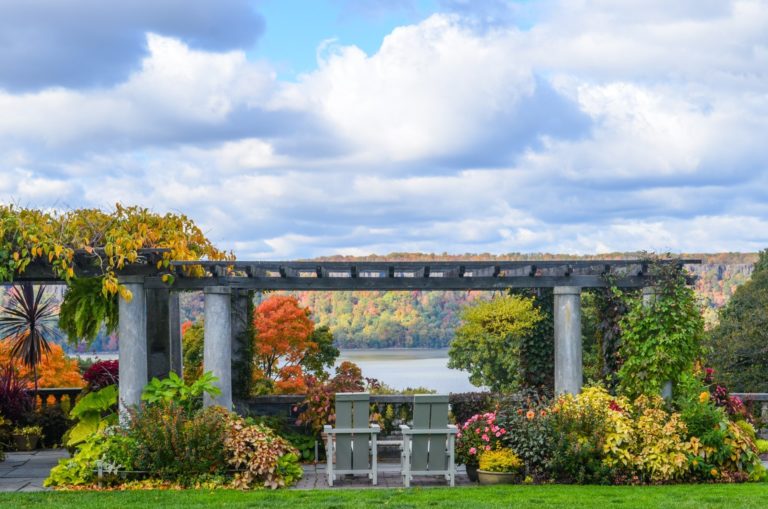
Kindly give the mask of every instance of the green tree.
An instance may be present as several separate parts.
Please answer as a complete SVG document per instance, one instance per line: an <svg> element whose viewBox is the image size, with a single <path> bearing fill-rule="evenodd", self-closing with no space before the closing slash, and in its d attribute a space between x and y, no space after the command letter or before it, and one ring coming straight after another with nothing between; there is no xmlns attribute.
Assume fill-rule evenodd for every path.
<svg viewBox="0 0 768 509"><path fill-rule="evenodd" d="M198 379L202 374L204 346L204 321L193 324L187 323L182 326L183 377L187 383L191 383Z"/></svg>
<svg viewBox="0 0 768 509"><path fill-rule="evenodd" d="M310 341L316 344L318 348L307 352L301 362L302 367L309 373L322 378L327 374L327 370L333 366L340 353L338 349L333 345L334 340L333 335L327 325L323 325L314 329L310 338Z"/></svg>
<svg viewBox="0 0 768 509"><path fill-rule="evenodd" d="M708 341L709 351L709 360L718 373L718 379L724 382L732 390L739 392L768 392L768 250L762 250L750 281L739 287L729 302L720 312L719 325L712 330Z"/></svg>
<svg viewBox="0 0 768 509"><path fill-rule="evenodd" d="M449 349L449 367L470 372L470 382L477 386L486 386L495 391L509 391L517 389L521 383L520 349L523 339L532 333L543 317L532 299L518 296L505 296L489 301L482 301L464 309L461 315L462 322Z"/></svg>

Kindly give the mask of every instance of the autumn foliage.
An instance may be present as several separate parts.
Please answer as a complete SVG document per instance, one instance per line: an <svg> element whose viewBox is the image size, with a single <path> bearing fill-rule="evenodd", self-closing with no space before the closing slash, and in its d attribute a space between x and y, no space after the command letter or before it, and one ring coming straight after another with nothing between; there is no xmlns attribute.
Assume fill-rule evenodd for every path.
<svg viewBox="0 0 768 509"><path fill-rule="evenodd" d="M277 392L288 393L302 393L306 391L303 370L301 364L304 358L318 349L318 345L311 340L314 325L309 316L309 310L302 308L295 297L275 295L260 304L256 310L254 320L256 335L254 345L254 378L273 382Z"/></svg>
<svg viewBox="0 0 768 509"><path fill-rule="evenodd" d="M67 358L61 346L52 342L50 355L43 355L41 364L37 367L39 388L63 387L82 387L84 383L76 360ZM0 341L0 366L13 366L24 380L28 380L29 387L33 388L33 376L32 369L25 366L17 359L12 360L10 354L10 343L6 341Z"/></svg>

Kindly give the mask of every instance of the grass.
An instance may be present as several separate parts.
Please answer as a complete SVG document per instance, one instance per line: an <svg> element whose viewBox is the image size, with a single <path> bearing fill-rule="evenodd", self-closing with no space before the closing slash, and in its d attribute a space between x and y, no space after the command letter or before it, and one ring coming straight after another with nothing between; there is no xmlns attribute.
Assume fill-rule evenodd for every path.
<svg viewBox="0 0 768 509"><path fill-rule="evenodd" d="M108 507L128 508L179 507L189 508L204 507L259 507L300 509L305 508L358 508L378 506L383 509L430 507L473 507L485 509L515 507L543 507L650 508L698 509L711 508L768 508L768 483L735 485L687 485L639 487L623 486L570 486L558 485L536 486L517 486L404 489L338 489L309 491L293 490L245 492L226 490L217 490L102 492L51 492L0 494L0 507L53 507L57 509L74 508L80 509Z"/></svg>

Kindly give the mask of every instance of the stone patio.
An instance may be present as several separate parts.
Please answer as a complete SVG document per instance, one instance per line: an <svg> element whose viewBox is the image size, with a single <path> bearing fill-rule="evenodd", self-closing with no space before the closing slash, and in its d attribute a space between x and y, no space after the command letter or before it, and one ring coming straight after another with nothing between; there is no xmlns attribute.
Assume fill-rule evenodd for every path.
<svg viewBox="0 0 768 509"><path fill-rule="evenodd" d="M39 450L28 452L8 452L5 461L0 462L0 492L18 492L47 490L43 486L43 481L48 475L52 467L56 465L60 459L69 456L65 449L52 449L50 450Z"/></svg>

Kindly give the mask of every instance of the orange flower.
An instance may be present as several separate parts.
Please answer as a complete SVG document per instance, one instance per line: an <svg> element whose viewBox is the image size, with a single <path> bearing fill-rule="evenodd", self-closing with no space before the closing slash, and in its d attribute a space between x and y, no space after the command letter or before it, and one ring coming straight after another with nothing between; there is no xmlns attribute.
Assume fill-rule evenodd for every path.
<svg viewBox="0 0 768 509"><path fill-rule="evenodd" d="M543 417L545 417L547 414L546 410L542 409L540 412L540 416Z"/></svg>
<svg viewBox="0 0 768 509"><path fill-rule="evenodd" d="M702 403L706 403L709 401L710 397L710 395L708 391L704 391L700 393L699 397L699 401Z"/></svg>
<svg viewBox="0 0 768 509"><path fill-rule="evenodd" d="M532 420L535 416L535 412L533 410L529 410L526 414L526 416L528 420Z"/></svg>

